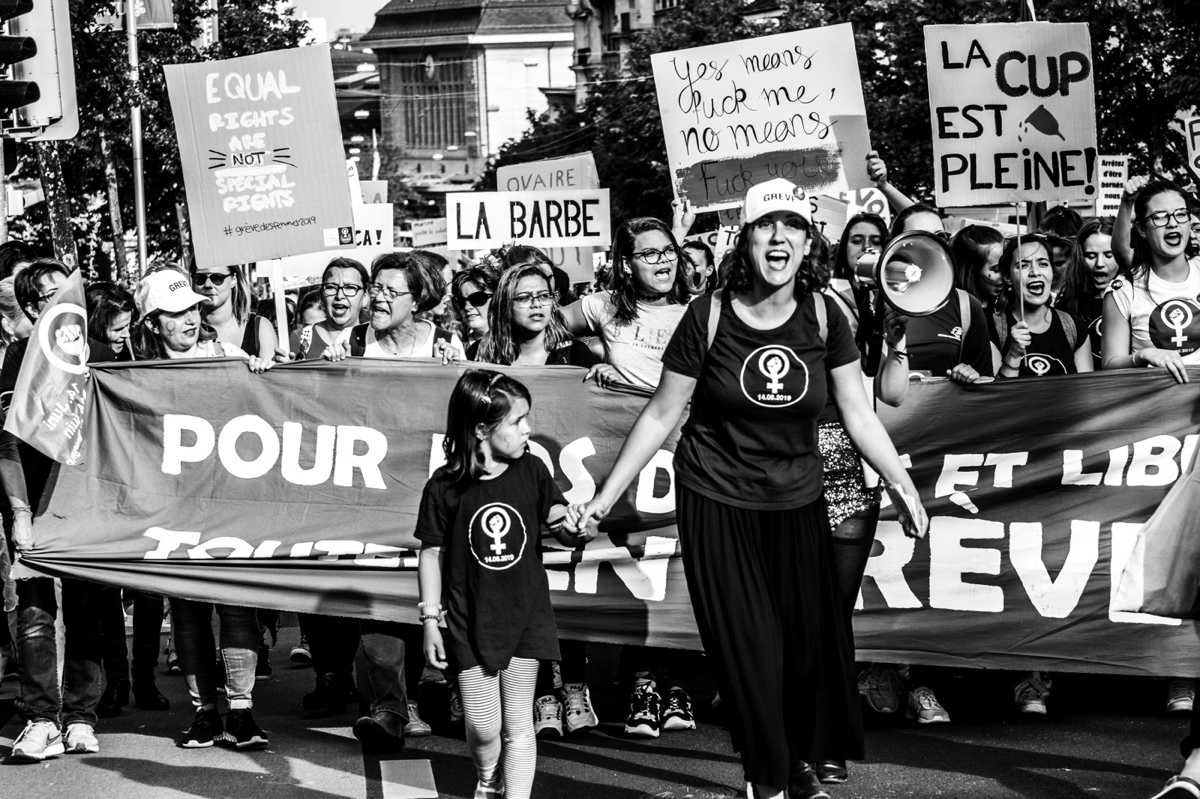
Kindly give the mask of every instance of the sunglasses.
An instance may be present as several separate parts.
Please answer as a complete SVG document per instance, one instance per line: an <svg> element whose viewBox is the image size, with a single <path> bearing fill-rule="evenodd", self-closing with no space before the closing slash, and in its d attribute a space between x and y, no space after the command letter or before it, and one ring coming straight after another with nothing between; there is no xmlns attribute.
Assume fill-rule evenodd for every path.
<svg viewBox="0 0 1200 799"><path fill-rule="evenodd" d="M492 296L491 292L480 290L464 296L455 296L454 300L457 305L461 306L470 305L476 308L480 308L487 304Z"/></svg>
<svg viewBox="0 0 1200 799"><path fill-rule="evenodd" d="M201 273L197 272L192 277L193 283L198 287L205 285L207 283L211 282L214 287L220 287L232 276L228 274L216 273Z"/></svg>

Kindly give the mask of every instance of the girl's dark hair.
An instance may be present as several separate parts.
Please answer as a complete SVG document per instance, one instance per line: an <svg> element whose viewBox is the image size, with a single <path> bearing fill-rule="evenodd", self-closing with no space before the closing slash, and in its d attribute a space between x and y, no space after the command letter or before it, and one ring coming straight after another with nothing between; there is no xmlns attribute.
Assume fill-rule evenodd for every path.
<svg viewBox="0 0 1200 799"><path fill-rule="evenodd" d="M35 321L33 316L29 314L29 308L38 304L41 294L41 281L50 274L59 274L65 278L69 276L72 270L60 261L53 259L37 259L14 276L14 291L18 304L31 321Z"/></svg>
<svg viewBox="0 0 1200 799"><path fill-rule="evenodd" d="M827 286L830 278L828 256L828 248L822 244L824 238L804 219L804 228L812 243L796 274L794 294L797 300L803 300L810 293L820 292ZM752 224L744 224L739 232L722 268L727 271L722 278L728 291L736 293L748 292L752 289L754 269L750 252L749 232L752 228Z"/></svg>
<svg viewBox="0 0 1200 799"><path fill-rule="evenodd" d="M554 264L547 254L538 248L527 245L514 244L495 251L503 267L502 272L514 267L534 263L544 266L548 275Z"/></svg>
<svg viewBox="0 0 1200 799"><path fill-rule="evenodd" d="M676 254L676 270L673 285L666 295L668 303L682 305L687 304L692 295L684 270L679 268L679 262L684 256L669 226L656 218L648 217L635 217L622 222L615 231L612 246L613 262L610 276L609 285L615 310L614 317L618 323L629 324L636 320L638 313L637 307L638 293L633 276L632 257L637 236L656 231L665 235Z"/></svg>
<svg viewBox="0 0 1200 799"><path fill-rule="evenodd" d="M1146 275L1152 265L1152 255L1148 241L1139 227L1149 223L1144 221L1149 201L1158 195L1172 192L1178 194L1186 205L1190 205L1190 198L1176 183L1166 180L1155 180L1143 186L1138 192L1134 204L1134 216L1131 226L1131 235L1130 239L1133 253L1130 276L1134 280L1139 280Z"/></svg>
<svg viewBox="0 0 1200 799"><path fill-rule="evenodd" d="M489 329L481 341L478 352L478 360L503 365L511 365L520 354L513 331L512 318L512 305L520 279L527 277L536 277L544 280L552 296L550 303L549 323L544 332L544 343L547 352L553 352L572 339L554 295L554 289L551 279L538 264L529 264L508 269L500 279L488 311Z"/></svg>
<svg viewBox="0 0 1200 799"><path fill-rule="evenodd" d="M956 266L955 273L955 286L973 295L986 307L990 301L981 289L979 283L980 273L988 258L993 247L1003 244L1005 236L997 230L985 225L968 225L959 230L951 239L950 246Z"/></svg>
<svg viewBox="0 0 1200 799"><path fill-rule="evenodd" d="M370 282L370 277L364 265L358 261L350 258L343 257L339 257L331 260L322 272L321 283L325 283L330 278L330 270L335 269L350 269L356 271L360 276L364 291Z"/></svg>
<svg viewBox="0 0 1200 799"><path fill-rule="evenodd" d="M311 308L318 308L324 311L324 299L322 291L319 286L315 286L303 291L299 296L296 302L294 317L294 325L293 330L300 330L304 325L302 321L305 311Z"/></svg>
<svg viewBox="0 0 1200 799"><path fill-rule="evenodd" d="M881 239L881 248L886 245L888 237L888 228L882 217L876 214L868 212L861 212L851 217L847 222L835 252L832 270L832 277L848 280L852 280L854 276L854 267L848 263L849 238L852 230L856 225L865 222L874 226L878 229Z"/></svg>
<svg viewBox="0 0 1200 799"><path fill-rule="evenodd" d="M531 405L531 396L527 388L520 382L497 371L471 369L463 372L452 393L447 410L447 424L443 447L447 462L444 467L456 483L462 484L479 479L484 473L484 460L480 448L479 427L485 435L490 435L509 413L517 400L522 399Z"/></svg>
<svg viewBox="0 0 1200 799"><path fill-rule="evenodd" d="M1011 307L1015 306L1018 299L1014 297L1015 287L1009 278L1015 260L1017 256L1017 247L1018 237L1004 237L1002 253L998 265L1004 280L1004 289L996 299L995 313L1002 316ZM1020 236L1020 243L1022 247L1029 243L1036 243L1045 249L1047 258L1052 257L1050 238L1042 234L1032 233L1025 233Z"/></svg>
<svg viewBox="0 0 1200 799"><path fill-rule="evenodd" d="M239 265L231 265L227 267L234 281L230 299L233 315L238 322L242 323L248 318L251 308L252 294L245 270ZM190 267L189 277L194 278L198 271L197 265L194 261Z"/></svg>
<svg viewBox="0 0 1200 799"><path fill-rule="evenodd" d="M1093 296L1092 284L1084 258L1083 246L1090 237L1097 234L1112 236L1114 225L1114 219L1110 217L1088 219L1079 230L1074 242L1061 289L1054 306L1082 318L1090 317L1088 306L1097 304L1098 299Z"/></svg>
<svg viewBox="0 0 1200 799"><path fill-rule="evenodd" d="M414 303L414 315L429 310L438 305L446 291L446 283L437 261L424 252L414 251L405 253L386 253L377 257L372 263L371 274L371 283L377 282L381 272L388 270L397 270L403 273Z"/></svg>
<svg viewBox="0 0 1200 799"><path fill-rule="evenodd" d="M1083 219L1078 212L1067 206L1056 206L1048 210L1039 223L1037 232L1071 240L1075 238L1083 224Z"/></svg>
<svg viewBox="0 0 1200 799"><path fill-rule="evenodd" d="M130 329L132 333L137 321L136 305L132 294L126 289L114 283L108 282L97 282L88 286L85 292L85 302L87 309L87 323L93 338L97 338L108 330L114 320L122 313L131 313Z"/></svg>
<svg viewBox="0 0 1200 799"><path fill-rule="evenodd" d="M942 212L935 207L922 203L916 203L902 210L894 217L889 234L889 238L894 238L904 231L904 225L909 218L922 213L927 213L942 218Z"/></svg>

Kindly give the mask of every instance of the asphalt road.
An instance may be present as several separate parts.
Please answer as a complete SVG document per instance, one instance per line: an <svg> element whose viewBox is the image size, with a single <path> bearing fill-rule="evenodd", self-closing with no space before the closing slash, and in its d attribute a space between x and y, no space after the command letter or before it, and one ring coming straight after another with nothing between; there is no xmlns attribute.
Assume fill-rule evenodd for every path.
<svg viewBox="0 0 1200 799"><path fill-rule="evenodd" d="M364 755L350 731L354 712L324 718L306 716L299 699L313 686L312 670L289 663L286 654L298 636L292 619L272 654L274 677L255 686L255 716L272 741L267 751L240 753L222 749L186 750L175 748L172 738L187 727L192 715L182 678L162 675L158 684L173 704L170 712L158 713L130 709L97 727L102 749L98 754L62 757L36 765L10 764L7 755L22 723L12 715L13 680L4 683L0 700L0 799L76 798L81 799L401 799L425 796L419 784L431 778L439 797L471 798L476 778L460 730L446 729L446 689L429 683L420 687L423 712L438 728L434 736L410 740L406 752L393 756ZM868 716L867 762L851 764L851 783L831 789L835 799L877 799L883 797L968 797L982 799L1151 796L1180 764L1177 748L1188 719L1164 715L1165 682L1139 678L1057 675L1048 717L1022 720L1010 710L1012 675L969 672L949 679L939 694L954 718L948 725L919 726L896 717ZM711 712L701 714L698 731L665 733L656 741L631 741L622 735L625 695L612 681L617 655L614 647L592 646L589 681L603 724L599 730L564 740L540 741L535 798L634 799L654 793L701 796L741 791L739 763ZM702 676L693 679L697 705L705 709L713 691Z"/></svg>

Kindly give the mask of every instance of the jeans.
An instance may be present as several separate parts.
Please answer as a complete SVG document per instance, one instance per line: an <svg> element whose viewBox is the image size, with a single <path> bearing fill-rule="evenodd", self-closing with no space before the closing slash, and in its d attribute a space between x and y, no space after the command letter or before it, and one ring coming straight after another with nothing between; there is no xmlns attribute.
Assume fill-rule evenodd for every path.
<svg viewBox="0 0 1200 799"><path fill-rule="evenodd" d="M17 581L17 643L20 662L21 697L28 720L47 720L66 725L77 721L95 725L97 718L95 711L101 694L100 658L101 648L99 585L67 578L62 580L62 611L65 628L64 670L60 695L55 627L58 608L53 581L50 577Z"/></svg>
<svg viewBox="0 0 1200 799"><path fill-rule="evenodd" d="M408 722L408 705L407 685L410 681L414 686L418 683L424 667L423 646L423 630L418 627L391 622L368 620L362 622L361 633L362 650L367 663L370 709L372 713L382 710L393 713ZM406 657L406 650L409 646L415 648L414 656Z"/></svg>
<svg viewBox="0 0 1200 799"><path fill-rule="evenodd" d="M220 647L226 673L226 694L231 711L252 708L252 690L254 686L260 636L255 609L172 598L171 605L174 644L194 706L206 709L215 708L217 703L217 682L216 649L211 624L214 607L220 620Z"/></svg>
<svg viewBox="0 0 1200 799"><path fill-rule="evenodd" d="M132 674L134 683L154 683L154 671L158 661L163 615L163 598L159 595L129 590L126 595L133 600ZM130 679L129 652L126 645L125 622L121 588L106 586L100 590L102 607L101 618L103 637L103 666L107 682L111 683Z"/></svg>
<svg viewBox="0 0 1200 799"><path fill-rule="evenodd" d="M353 673L355 658L359 644L359 624L357 620L348 618L313 614L299 614L299 626L310 647L313 671L317 675L332 673Z"/></svg>

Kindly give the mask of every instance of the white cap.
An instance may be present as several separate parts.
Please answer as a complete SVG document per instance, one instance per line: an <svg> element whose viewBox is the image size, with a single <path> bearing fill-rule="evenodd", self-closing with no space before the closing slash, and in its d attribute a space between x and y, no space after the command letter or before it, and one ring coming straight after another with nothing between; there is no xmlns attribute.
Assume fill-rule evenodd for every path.
<svg viewBox="0 0 1200 799"><path fill-rule="evenodd" d="M784 178L777 178L751 187L747 193L742 211L742 224L751 224L767 214L779 211L789 211L798 214L808 222L812 222L810 201L804 190Z"/></svg>
<svg viewBox="0 0 1200 799"><path fill-rule="evenodd" d="M156 311L176 313L189 309L199 303L204 302L206 298L192 290L190 278L175 269L163 269L147 273L138 284L135 294L135 300L139 313L143 318Z"/></svg>

